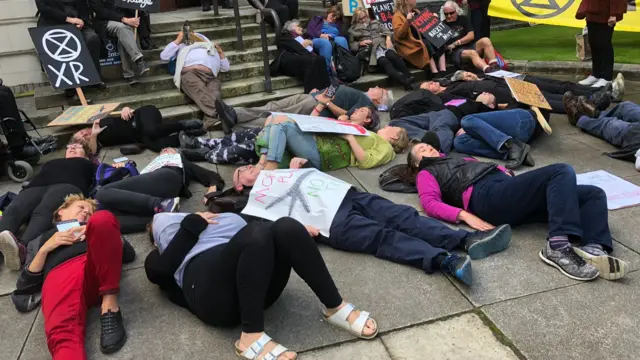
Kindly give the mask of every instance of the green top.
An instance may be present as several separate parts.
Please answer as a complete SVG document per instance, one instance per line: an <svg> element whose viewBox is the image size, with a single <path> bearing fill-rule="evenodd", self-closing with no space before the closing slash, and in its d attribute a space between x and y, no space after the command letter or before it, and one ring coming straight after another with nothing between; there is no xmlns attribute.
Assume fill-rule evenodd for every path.
<svg viewBox="0 0 640 360"><path fill-rule="evenodd" d="M315 135L317 147L321 157L322 163L321 171L328 171L342 168L350 166L355 166L361 169L367 169L386 164L395 158L395 153L391 144L374 132L369 132L369 136L355 136L356 141L364 150L367 158L361 163L355 158L347 141L337 135L332 134L328 135Z"/></svg>

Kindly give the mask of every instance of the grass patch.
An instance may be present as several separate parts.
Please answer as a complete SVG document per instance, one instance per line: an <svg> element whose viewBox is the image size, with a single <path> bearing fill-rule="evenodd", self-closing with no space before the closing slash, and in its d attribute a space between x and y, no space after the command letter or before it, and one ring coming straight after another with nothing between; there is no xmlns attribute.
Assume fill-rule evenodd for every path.
<svg viewBox="0 0 640 360"><path fill-rule="evenodd" d="M23 92L15 94L15 98L21 98L25 97L34 96L35 92L35 90L31 90L29 91Z"/></svg>
<svg viewBox="0 0 640 360"><path fill-rule="evenodd" d="M491 33L491 40L498 50L505 58L513 60L549 61L578 61L575 52L576 45L575 37L581 30L577 28L545 25L501 31L495 31ZM613 38L615 63L640 64L640 32L623 32L615 31Z"/></svg>

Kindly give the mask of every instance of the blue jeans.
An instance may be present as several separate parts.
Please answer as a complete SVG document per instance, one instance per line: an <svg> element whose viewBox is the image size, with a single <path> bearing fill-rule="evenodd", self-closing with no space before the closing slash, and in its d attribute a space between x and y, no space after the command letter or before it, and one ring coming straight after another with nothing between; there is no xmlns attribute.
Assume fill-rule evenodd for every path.
<svg viewBox="0 0 640 360"><path fill-rule="evenodd" d="M438 270L432 267L433 260L437 255L452 251L455 248L460 247L471 233L464 230L454 230L436 220L421 215L411 206L396 204L378 195L365 192L350 190L340 205L331 225L329 238L319 237L319 241L324 242L333 248L353 252L372 254L379 258L387 259L397 263L406 264L422 269L428 273Z"/></svg>
<svg viewBox="0 0 640 360"><path fill-rule="evenodd" d="M640 105L626 101L621 103L609 110L602 112L598 118L590 118L586 116L580 117L577 123L578 127L590 134L605 140L611 144L618 147L622 146L624 136L632 123L640 123Z"/></svg>
<svg viewBox="0 0 640 360"><path fill-rule="evenodd" d="M512 177L498 171L488 175L474 184L469 206L469 211L484 220L494 225L504 224L517 225L531 223L548 223L548 236L568 236L580 239L580 245L601 244L607 251L612 251L612 238L608 224L608 214L606 194L601 188L589 185L577 185L576 175L573 168L566 164L553 164Z"/></svg>
<svg viewBox="0 0 640 360"><path fill-rule="evenodd" d="M288 150L293 156L307 159L315 168L320 169L321 163L321 158L315 140L312 133L305 132L301 131L297 124L289 121L284 123L267 125L264 129L264 133L268 138L268 149L262 149L261 152L267 154L267 160L279 163L282 161L285 151Z"/></svg>
<svg viewBox="0 0 640 360"><path fill-rule="evenodd" d="M329 74L333 74L332 67L332 56L333 48L331 43L329 40L321 38L312 39L314 49L319 55L324 57L327 65L327 69L329 70ZM333 39L336 44L348 50L349 50L347 39L344 37L338 36L340 37L334 37Z"/></svg>
<svg viewBox="0 0 640 360"><path fill-rule="evenodd" d="M458 121L455 115L448 109L438 111L409 116L390 121L390 126L396 126L404 128L407 132L410 139L421 140L427 131L436 132L441 144L440 152L447 153L451 151L453 143L454 133L459 127Z"/></svg>
<svg viewBox="0 0 640 360"><path fill-rule="evenodd" d="M525 143L529 141L535 129L536 121L529 111L521 109L514 109L481 113L465 116L461 122L461 126L465 133L455 138L454 143L454 148L459 152L467 154L480 156L497 159L506 159L507 154L502 147L507 140L514 138Z"/></svg>

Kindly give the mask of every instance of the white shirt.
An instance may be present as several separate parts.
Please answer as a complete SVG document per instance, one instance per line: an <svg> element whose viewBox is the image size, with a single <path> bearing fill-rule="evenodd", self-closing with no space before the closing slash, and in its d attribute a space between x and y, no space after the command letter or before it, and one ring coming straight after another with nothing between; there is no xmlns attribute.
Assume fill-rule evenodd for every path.
<svg viewBox="0 0 640 360"><path fill-rule="evenodd" d="M192 49L187 55L184 65L184 67L187 67L195 65L201 65L205 66L211 70L216 77L220 71L225 72L229 71L230 63L226 57L221 60L219 56L212 56L208 54L206 49ZM174 42L170 42L160 54L160 58L165 61L169 61L175 58L180 50L187 46L183 43L177 46ZM210 41L203 34L195 33L200 37L206 41Z"/></svg>

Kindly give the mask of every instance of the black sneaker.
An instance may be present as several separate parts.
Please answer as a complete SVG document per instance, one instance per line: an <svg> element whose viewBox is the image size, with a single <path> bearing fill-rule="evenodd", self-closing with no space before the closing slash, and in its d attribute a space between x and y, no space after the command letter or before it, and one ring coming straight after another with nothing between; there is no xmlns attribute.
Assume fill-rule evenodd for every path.
<svg viewBox="0 0 640 360"><path fill-rule="evenodd" d="M530 146L516 139L513 138L506 141L504 145L508 148L507 153L507 160L505 167L512 170L520 166L525 160L530 150Z"/></svg>
<svg viewBox="0 0 640 360"><path fill-rule="evenodd" d="M184 130L195 129L199 130L204 128L204 124L202 120L196 119L190 119L186 120L181 120L177 122L182 125L183 129Z"/></svg>
<svg viewBox="0 0 640 360"><path fill-rule="evenodd" d="M199 147L201 148L191 149L187 148L183 149L180 149L181 153L185 156L186 159L190 161L195 162L207 161L206 155L211 151L210 149L203 147Z"/></svg>
<svg viewBox="0 0 640 360"><path fill-rule="evenodd" d="M162 200L158 206L154 209L155 213L169 212L173 212L177 211L179 207L180 200L179 196L174 198L170 198Z"/></svg>
<svg viewBox="0 0 640 360"><path fill-rule="evenodd" d="M136 74L139 76L143 76L147 74L150 70L149 66L143 61L145 60L140 60L136 62Z"/></svg>
<svg viewBox="0 0 640 360"><path fill-rule="evenodd" d="M471 260L469 256L462 257L456 254L451 254L446 257L442 263L441 268L442 272L453 276L467 285L470 286L472 285L472 275Z"/></svg>
<svg viewBox="0 0 640 360"><path fill-rule="evenodd" d="M571 246L556 250L551 249L549 243L547 242L546 246L540 251L539 256L545 263L556 268L566 276L574 280L587 281L595 279L599 276L599 272L597 268L585 262L585 260L577 254Z"/></svg>
<svg viewBox="0 0 640 360"><path fill-rule="evenodd" d="M207 132L204 128L201 128L197 129L188 129L183 131L189 136L194 137L202 136L207 134Z"/></svg>
<svg viewBox="0 0 640 360"><path fill-rule="evenodd" d="M127 83L132 86L139 83L139 79L136 77L129 77L131 78L126 78Z"/></svg>
<svg viewBox="0 0 640 360"><path fill-rule="evenodd" d="M126 239L124 235L120 235L123 242L123 248L122 263L125 264L131 263L135 260L136 256L136 254L135 250L128 240Z"/></svg>
<svg viewBox="0 0 640 360"><path fill-rule="evenodd" d="M226 104L221 100L216 100L215 103L216 110L218 117L222 123L222 129L225 134L230 134L232 129L237 123L237 114L234 108Z"/></svg>
<svg viewBox="0 0 640 360"><path fill-rule="evenodd" d="M186 134L185 131L180 131L178 135L179 139L180 146L181 148L190 149L196 149L200 147L200 143L197 139Z"/></svg>
<svg viewBox="0 0 640 360"><path fill-rule="evenodd" d="M477 231L469 235L465 244L465 249L471 258L472 259L481 259L486 257L491 254L505 250L509 245L512 234L511 228L509 224L505 224L488 231Z"/></svg>
<svg viewBox="0 0 640 360"><path fill-rule="evenodd" d="M127 335L124 327L121 310L117 312L108 311L100 316L101 329L100 344L100 348L103 353L108 354L113 353L121 349L127 340Z"/></svg>
<svg viewBox="0 0 640 360"><path fill-rule="evenodd" d="M24 263L26 255L26 247L21 243L17 239L12 232L6 230L1 232L0 233L0 252L4 257L4 262L6 267L10 269L15 271L19 271Z"/></svg>

